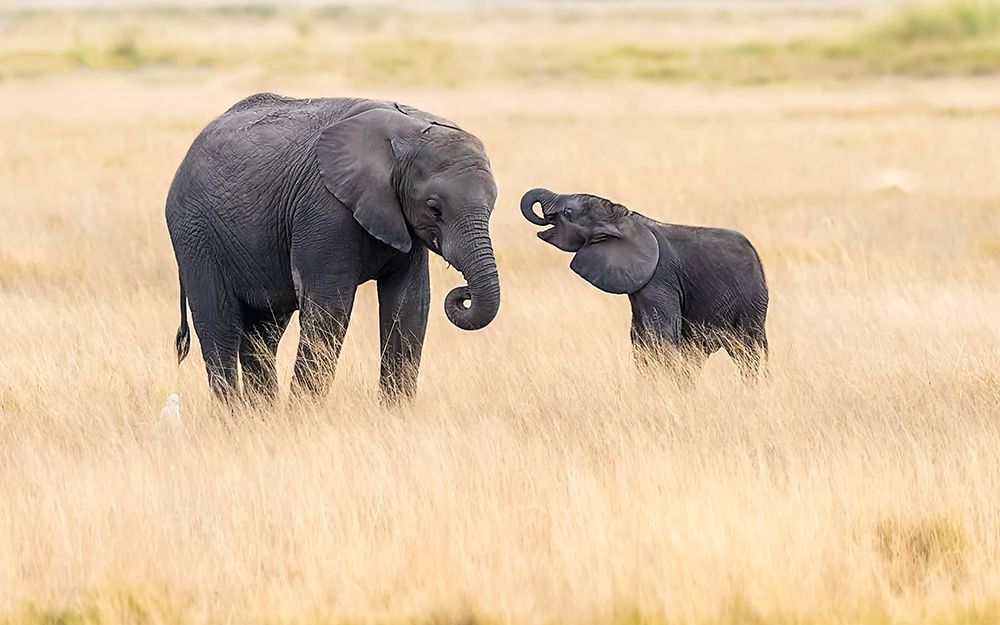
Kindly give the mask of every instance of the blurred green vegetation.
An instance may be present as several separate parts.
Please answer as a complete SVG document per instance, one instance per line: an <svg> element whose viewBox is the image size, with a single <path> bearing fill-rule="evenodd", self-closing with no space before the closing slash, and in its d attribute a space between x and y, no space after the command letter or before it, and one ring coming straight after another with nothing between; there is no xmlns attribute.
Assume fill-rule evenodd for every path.
<svg viewBox="0 0 1000 625"><path fill-rule="evenodd" d="M992 74L1000 72L1000 2L993 0L954 0L949 2L918 3L900 6L891 16L861 26L850 32L778 41L756 40L724 45L682 48L665 46L626 45L600 50L578 58L575 68L592 78L635 78L643 80L671 80L690 79L748 83L759 82L860 79L875 76L934 77Z"/></svg>
<svg viewBox="0 0 1000 625"><path fill-rule="evenodd" d="M538 26L539 15L504 9L473 11L414 11L345 5L295 9L262 4L213 8L175 7L115 11L83 10L64 12L40 10L0 13L0 78L31 77L75 70L122 71L154 66L185 68L253 67L269 73L333 73L360 84L384 82L446 86L493 80L518 81L585 80L696 81L742 83L862 79L879 76L928 77L1000 74L1000 0L952 0L901 5L891 15L809 35L724 41L655 37L655 28L634 37L628 22L603 23L607 16L564 9ZM629 17L635 21L682 19L665 13Z"/></svg>
<svg viewBox="0 0 1000 625"><path fill-rule="evenodd" d="M828 55L856 58L872 71L894 74L929 75L971 75L996 72L1000 66L1000 3L992 0L953 0L949 2L921 3L903 6L893 16L862 31L844 41L829 43L821 50Z"/></svg>
<svg viewBox="0 0 1000 625"><path fill-rule="evenodd" d="M949 2L905 5L890 19L872 29L867 35L868 41L887 45L906 45L945 42L963 42L995 39L1000 33L1000 3L981 0L953 0Z"/></svg>

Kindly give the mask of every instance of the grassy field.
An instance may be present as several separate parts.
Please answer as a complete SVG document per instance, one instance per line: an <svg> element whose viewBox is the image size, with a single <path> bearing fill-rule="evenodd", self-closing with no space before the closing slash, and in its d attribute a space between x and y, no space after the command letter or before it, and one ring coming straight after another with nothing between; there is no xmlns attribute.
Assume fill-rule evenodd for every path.
<svg viewBox="0 0 1000 625"><path fill-rule="evenodd" d="M367 4L283 7L261 4L204 7L195 5L107 11L79 9L60 12L23 9L0 12L0 79L44 76L81 68L112 70L160 67L219 72L243 67L265 85L291 74L313 77L322 73L357 84L457 87L493 82L537 84L634 80L660 82L693 81L733 84L846 80L889 75L920 77L969 76L1000 73L1000 3L995 0L956 0L943 4L901 4L898 0L807 2L803 0L772 2L638 2L597 0L578 3L502 4L479 8L416 8L388 10Z"/></svg>
<svg viewBox="0 0 1000 625"><path fill-rule="evenodd" d="M866 623L997 623L1000 614L1000 80L970 71L961 54L996 47L992 3L964 3L878 15L857 12L681 13L664 9L541 12L425 12L409 20L342 8L317 26L294 26L307 9L151 10L120 14L17 12L0 16L0 525L0 623L90 624L329 623ZM403 101L454 119L485 141L501 191L491 225L504 292L500 315L485 331L467 334L449 325L440 306L461 275L432 259L433 307L416 405L388 412L377 402L378 348L374 286L362 286L333 390L321 405L283 405L273 413L224 415L210 399L199 352L177 367L171 345L178 321L175 266L161 210L172 174L199 128L245 94L266 89L293 95L366 95ZM638 377L630 359L627 300L600 293L568 269L569 256L538 241L515 207L523 190L535 186L603 194L660 220L739 228L757 245L770 281L770 378L746 388L725 355L713 356L692 391ZM635 58L604 74L574 69L577 49L677 49L710 59L676 75L641 71ZM845 57L791 53L833 38L858 42L874 33L901 42L884 59L941 51L942 64L872 69L860 43ZM719 58L747 42L759 42L784 60L756 62L766 84L745 84L745 57ZM170 392L181 394L183 430L165 431L157 414ZM279 357L286 392L297 333L293 323ZM546 55L514 72L530 42ZM955 8L973 4L976 18L949 22ZM428 40L407 35L436 22ZM436 72L469 62L445 81ZM402 31L397 47L379 47Z"/></svg>

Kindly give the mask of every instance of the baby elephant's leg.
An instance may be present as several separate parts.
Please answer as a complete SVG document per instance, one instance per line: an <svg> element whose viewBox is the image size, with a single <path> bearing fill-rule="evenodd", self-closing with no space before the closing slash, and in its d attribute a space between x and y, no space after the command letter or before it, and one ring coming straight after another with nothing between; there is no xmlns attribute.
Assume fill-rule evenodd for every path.
<svg viewBox="0 0 1000 625"><path fill-rule="evenodd" d="M749 381L755 380L765 367L768 350L768 343L763 323L750 322L746 323L737 322L733 335L725 344L726 350L737 366L744 380Z"/></svg>
<svg viewBox="0 0 1000 625"><path fill-rule="evenodd" d="M682 338L682 320L679 294L675 291L669 290L656 293L646 293L642 291L630 295L632 314L631 336L635 362L640 371L647 374L657 371L669 371L672 375L690 380L692 368L696 369L699 363L690 361L693 351Z"/></svg>

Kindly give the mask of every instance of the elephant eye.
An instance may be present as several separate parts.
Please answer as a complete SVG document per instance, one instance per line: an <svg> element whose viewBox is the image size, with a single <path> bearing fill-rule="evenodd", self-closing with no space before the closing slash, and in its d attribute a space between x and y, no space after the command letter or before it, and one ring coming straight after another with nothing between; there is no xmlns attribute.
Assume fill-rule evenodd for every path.
<svg viewBox="0 0 1000 625"><path fill-rule="evenodd" d="M441 221L442 215L439 204L436 200L432 199L428 199L426 203L430 212L436 221Z"/></svg>
<svg viewBox="0 0 1000 625"><path fill-rule="evenodd" d="M566 218L570 218L572 215L572 209L569 207L565 207L562 212L563 214Z"/></svg>

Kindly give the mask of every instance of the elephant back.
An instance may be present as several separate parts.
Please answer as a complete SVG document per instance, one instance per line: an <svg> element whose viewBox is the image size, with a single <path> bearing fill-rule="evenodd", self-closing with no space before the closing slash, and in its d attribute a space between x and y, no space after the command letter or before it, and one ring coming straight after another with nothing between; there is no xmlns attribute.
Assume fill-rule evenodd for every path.
<svg viewBox="0 0 1000 625"><path fill-rule="evenodd" d="M276 105L286 103L294 102L296 99L269 92L263 92L250 95L237 102L228 109L225 113L237 112L246 110L256 108L262 105Z"/></svg>

